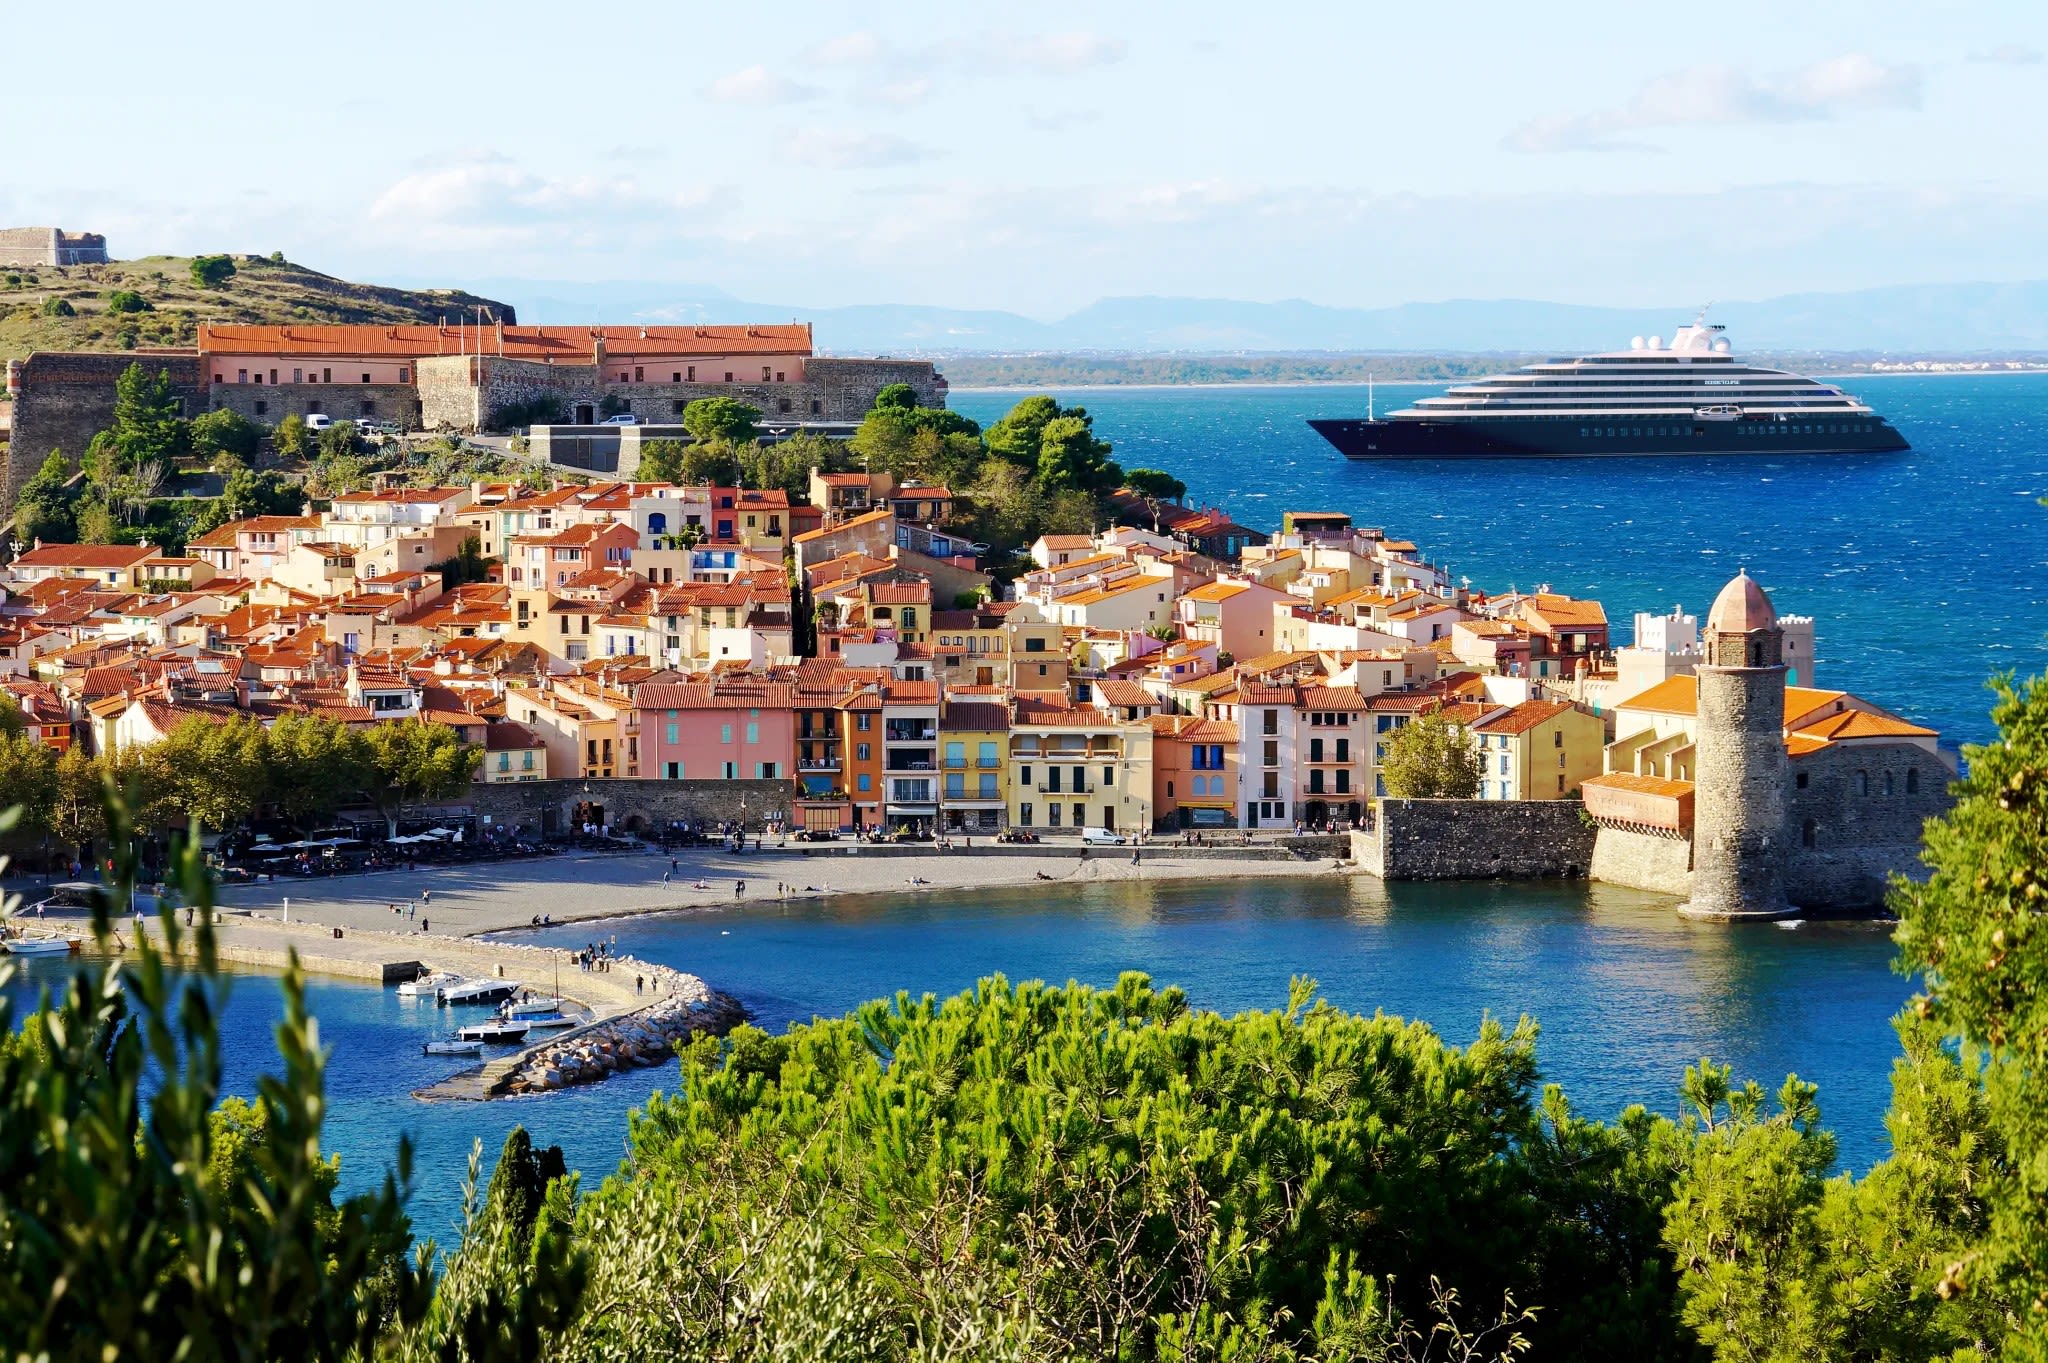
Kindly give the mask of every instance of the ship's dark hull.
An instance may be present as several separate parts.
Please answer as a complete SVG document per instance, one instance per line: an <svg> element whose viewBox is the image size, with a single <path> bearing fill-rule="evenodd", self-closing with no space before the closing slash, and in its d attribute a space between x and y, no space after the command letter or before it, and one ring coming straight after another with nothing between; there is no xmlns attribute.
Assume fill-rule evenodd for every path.
<svg viewBox="0 0 2048 1363"><path fill-rule="evenodd" d="M1356 460L1461 460L1600 457L1656 457L1735 454L1842 454L1898 451L1909 444L1885 419L1873 416L1844 419L1776 421L1751 419L1685 422L1666 418L1628 424L1549 418L1460 419L1456 421L1331 419L1311 420L1309 424L1348 458Z"/></svg>

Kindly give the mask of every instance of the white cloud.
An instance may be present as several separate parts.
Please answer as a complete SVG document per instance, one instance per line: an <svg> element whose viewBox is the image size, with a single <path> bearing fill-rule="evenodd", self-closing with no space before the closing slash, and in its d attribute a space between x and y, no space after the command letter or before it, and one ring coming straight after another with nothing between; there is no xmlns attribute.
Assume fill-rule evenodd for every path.
<svg viewBox="0 0 2048 1363"><path fill-rule="evenodd" d="M1635 135L1645 130L1683 126L1789 122L1826 119L1857 110L1918 108L1923 76L1917 65L1883 63L1866 54L1854 53L1818 62L1797 70L1760 78L1726 66L1696 67L1648 80L1623 106L1581 114L1548 116L1529 120L1510 132L1502 142L1507 149L1528 152L1651 150L1654 146Z"/></svg>
<svg viewBox="0 0 2048 1363"><path fill-rule="evenodd" d="M796 163L817 168L838 169L876 168L910 164L924 159L929 153L926 149L892 134L859 131L810 125L785 132L781 145L782 154Z"/></svg>
<svg viewBox="0 0 2048 1363"><path fill-rule="evenodd" d="M367 219L374 233L388 232L414 244L461 249L516 249L558 240L585 241L611 231L621 243L656 231L669 232L679 220L700 227L721 214L731 191L715 186L696 186L677 192L655 191L618 176L549 177L535 173L502 156L484 153L414 170L390 184L371 201Z"/></svg>
<svg viewBox="0 0 2048 1363"><path fill-rule="evenodd" d="M1016 36L993 35L987 42L993 60L1019 65L1044 74L1069 74L1121 61L1127 54L1127 44L1121 39L1088 31Z"/></svg>
<svg viewBox="0 0 2048 1363"><path fill-rule="evenodd" d="M2040 64L2044 55L2037 49L2016 43L2005 43L1989 48L1972 51L1969 55L1970 62L2022 66Z"/></svg>
<svg viewBox="0 0 2048 1363"><path fill-rule="evenodd" d="M885 44L871 31L861 30L835 36L817 45L807 52L806 57L814 63L828 65L864 65L880 60L886 51Z"/></svg>
<svg viewBox="0 0 2048 1363"><path fill-rule="evenodd" d="M708 91L710 97L718 102L781 105L803 102L816 97L819 92L813 87L798 83L756 64L728 74L713 81Z"/></svg>

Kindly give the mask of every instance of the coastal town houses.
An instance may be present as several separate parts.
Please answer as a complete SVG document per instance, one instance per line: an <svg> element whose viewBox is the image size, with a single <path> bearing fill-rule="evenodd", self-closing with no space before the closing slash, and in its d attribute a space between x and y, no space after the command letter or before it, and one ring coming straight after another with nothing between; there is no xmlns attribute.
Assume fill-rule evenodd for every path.
<svg viewBox="0 0 2048 1363"><path fill-rule="evenodd" d="M1384 754L1404 726L1433 713L1457 727L1481 757L1481 801L1583 801L1600 826L1682 834L1700 773L1697 691L1703 631L1683 610L1637 615L1632 644L1611 649L1603 604L1553 591L1490 593L1452 580L1411 542L1334 513L1295 513L1272 542L1194 541L1177 529L1216 521L1165 514L1083 535L1042 535L1016 579L998 585L954 528L950 490L866 475L820 474L811 504L743 489L611 481L540 490L517 482L349 493L310 515L229 521L174 555L147 546L30 548L0 576L0 679L37 742L105 750L159 743L181 722L311 715L362 728L386 722L442 724L477 746L479 786L634 781L729 785L792 834L1075 837L1081 829L1156 835L1359 827L1386 793ZM1811 812L1791 827L1822 853L1927 798L1953 763L1932 732L1854 696L1812 687L1812 621L1772 616L1787 667L1783 735L1789 801ZM494 548L478 582L440 567L470 540ZM1854 829L1811 802L1867 801Z"/></svg>

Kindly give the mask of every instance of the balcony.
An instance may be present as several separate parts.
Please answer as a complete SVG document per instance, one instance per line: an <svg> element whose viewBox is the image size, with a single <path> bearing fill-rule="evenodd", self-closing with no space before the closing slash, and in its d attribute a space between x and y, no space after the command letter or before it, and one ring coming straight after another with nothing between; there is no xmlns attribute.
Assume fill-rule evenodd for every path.
<svg viewBox="0 0 2048 1363"><path fill-rule="evenodd" d="M999 768L1002 760L996 756L990 755L977 757L975 766L985 770Z"/></svg>
<svg viewBox="0 0 2048 1363"><path fill-rule="evenodd" d="M885 765L888 771L931 771L935 769L934 764L929 759L921 760L907 758L899 754L892 754Z"/></svg>
<svg viewBox="0 0 2048 1363"><path fill-rule="evenodd" d="M842 763L836 758L827 758L823 759L812 758L798 760L798 769L804 771L835 771L839 769Z"/></svg>
<svg viewBox="0 0 2048 1363"><path fill-rule="evenodd" d="M920 742L936 742L937 732L936 726L926 726L904 725L891 721L885 727L884 741L891 743Z"/></svg>
<svg viewBox="0 0 2048 1363"><path fill-rule="evenodd" d="M964 770L967 765L967 761L964 757L948 755L944 760L944 765L947 770Z"/></svg>

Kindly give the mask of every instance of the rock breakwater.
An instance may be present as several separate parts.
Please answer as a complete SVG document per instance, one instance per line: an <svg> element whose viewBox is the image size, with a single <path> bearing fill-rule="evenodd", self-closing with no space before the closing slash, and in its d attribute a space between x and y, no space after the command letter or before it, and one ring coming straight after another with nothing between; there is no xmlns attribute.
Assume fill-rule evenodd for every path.
<svg viewBox="0 0 2048 1363"><path fill-rule="evenodd" d="M645 977L653 1000L644 1007L586 1025L486 1067L490 1096L541 1093L598 1081L626 1069L655 1067L672 1060L676 1042L704 1031L721 1036L745 1020L745 1009L736 1001L711 989L700 978L626 957L614 959L610 974Z"/></svg>

